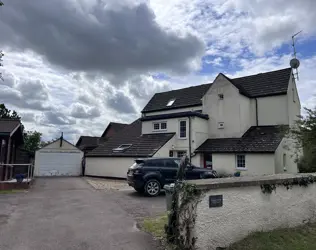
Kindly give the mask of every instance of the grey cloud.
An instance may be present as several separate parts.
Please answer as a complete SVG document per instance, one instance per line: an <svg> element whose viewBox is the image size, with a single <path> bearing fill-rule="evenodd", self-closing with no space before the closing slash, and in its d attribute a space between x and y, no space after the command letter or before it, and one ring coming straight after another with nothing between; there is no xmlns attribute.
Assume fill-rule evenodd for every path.
<svg viewBox="0 0 316 250"><path fill-rule="evenodd" d="M127 85L130 93L135 99L138 105L141 109L145 106L152 96L156 93L162 92L166 91L171 90L171 86L167 83L159 84L159 82L157 81L149 81L140 77L135 77L130 80L129 80Z"/></svg>
<svg viewBox="0 0 316 250"><path fill-rule="evenodd" d="M67 116L60 112L54 111L48 111L44 113L44 117L42 117L41 122L42 125L72 125L76 123L75 119L67 117Z"/></svg>
<svg viewBox="0 0 316 250"><path fill-rule="evenodd" d="M72 117L84 119L91 118L95 118L100 116L101 114L98 108L95 107L91 108L86 108L83 106L79 104L75 104L73 105L72 105L70 114Z"/></svg>
<svg viewBox="0 0 316 250"><path fill-rule="evenodd" d="M169 70L175 72L182 72L190 70L192 60L199 58L204 54L204 43L193 35L180 36L169 31L165 31L156 23L154 14L145 3L133 4L125 2L105 1L90 1L90 6L81 6L79 1L60 0L50 1L34 0L30 1L20 0L6 2L6 9L0 13L0 30L1 34L0 43L19 49L30 49L45 57L52 63L74 71L97 71L112 75L123 74L129 72L146 72L150 70Z"/></svg>
<svg viewBox="0 0 316 250"><path fill-rule="evenodd" d="M24 99L26 99L26 101L35 100L47 100L48 98L48 90L47 90L45 85L40 81L36 80L37 81L23 81L17 85L17 89L22 93Z"/></svg>
<svg viewBox="0 0 316 250"><path fill-rule="evenodd" d="M136 113L136 110L131 101L130 98L123 93L121 92L119 92L114 95L110 97L109 98L106 102L106 104L116 111L126 114L131 114Z"/></svg>
<svg viewBox="0 0 316 250"><path fill-rule="evenodd" d="M5 86L0 80L0 89L1 87L0 96L0 100L5 103L11 104L17 107L21 108L39 110L43 111L44 110L49 110L51 107L46 103L48 99L48 90L45 88L44 84L38 81L27 81L21 80L17 82L19 83L15 83ZM12 82L12 77L8 77L4 74L4 82Z"/></svg>
<svg viewBox="0 0 316 250"><path fill-rule="evenodd" d="M21 115L22 122L34 122L36 121L36 117L34 113L28 112L19 112L20 117Z"/></svg>

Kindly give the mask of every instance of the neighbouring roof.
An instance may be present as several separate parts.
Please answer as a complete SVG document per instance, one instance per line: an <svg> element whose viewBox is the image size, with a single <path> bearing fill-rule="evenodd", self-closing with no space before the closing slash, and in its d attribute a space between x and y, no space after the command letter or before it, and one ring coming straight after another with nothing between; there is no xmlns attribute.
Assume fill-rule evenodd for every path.
<svg viewBox="0 0 316 250"><path fill-rule="evenodd" d="M108 137L112 136L116 133L120 131L125 128L128 124L119 123L111 122L109 124L101 136L102 137Z"/></svg>
<svg viewBox="0 0 316 250"><path fill-rule="evenodd" d="M239 152L248 153L274 153L281 141L284 136L284 133L287 126L251 126L241 138L224 138L208 139L199 147L194 151L197 152L224 153L235 153Z"/></svg>
<svg viewBox="0 0 316 250"><path fill-rule="evenodd" d="M107 140L104 144L100 145L96 148L87 154L87 157L136 157L149 157L153 155L167 142L173 137L175 133L165 133L147 134L141 135L141 123L140 118L132 123L115 135ZM123 144L132 144L131 146L122 152L113 152L113 149L119 148L118 147Z"/></svg>
<svg viewBox="0 0 316 250"><path fill-rule="evenodd" d="M10 133L16 129L19 125L21 125L20 119L6 119L0 118L0 133Z"/></svg>
<svg viewBox="0 0 316 250"><path fill-rule="evenodd" d="M238 88L240 93L250 98L286 94L291 74L291 68L287 68L274 71L236 78L229 78L223 74L221 74L237 88ZM202 98L211 86L212 82L208 84L201 85L160 93L156 93L147 104L142 111L142 113L180 108L190 107L202 105ZM168 102L175 99L174 104L167 106Z"/></svg>
<svg viewBox="0 0 316 250"><path fill-rule="evenodd" d="M91 150L98 146L100 144L106 141L106 138L99 137L87 136L81 136L77 142L75 146L82 150Z"/></svg>
<svg viewBox="0 0 316 250"><path fill-rule="evenodd" d="M209 119L208 115L200 113L202 112L200 111L192 111L194 112L189 111L187 112L182 112L167 114L155 115L149 116L145 117L147 116L141 118L141 121L147 121L163 119L177 118L184 117L197 117L208 120Z"/></svg>
<svg viewBox="0 0 316 250"><path fill-rule="evenodd" d="M153 111L166 110L170 109L187 107L196 106L202 105L202 98L209 88L210 88L211 84L204 84L202 85L194 86L186 88L159 93L156 93L147 104L141 112L144 113ZM174 103L170 106L167 106L168 102L175 99Z"/></svg>

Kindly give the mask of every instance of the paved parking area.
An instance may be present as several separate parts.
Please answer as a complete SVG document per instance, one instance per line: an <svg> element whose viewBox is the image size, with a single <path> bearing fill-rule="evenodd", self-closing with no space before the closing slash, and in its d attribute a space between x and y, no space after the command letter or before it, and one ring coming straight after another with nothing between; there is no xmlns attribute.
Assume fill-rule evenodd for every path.
<svg viewBox="0 0 316 250"><path fill-rule="evenodd" d="M113 200L123 209L129 214L135 218L137 222L141 222L144 217L160 215L166 211L165 196L163 191L160 196L156 197L147 197L143 195L139 194L131 187L129 187L125 180L116 180L97 178L84 178L91 186L105 195L105 191L109 196L109 191Z"/></svg>
<svg viewBox="0 0 316 250"><path fill-rule="evenodd" d="M45 178L36 180L36 184L29 193L6 194L0 195L0 250L86 250L117 249L128 250L159 249L159 244L150 235L138 230L136 222L145 216L157 214L165 211L164 202L164 196L153 198L142 197L132 190L120 191L113 190L106 192L94 188L82 178Z"/></svg>

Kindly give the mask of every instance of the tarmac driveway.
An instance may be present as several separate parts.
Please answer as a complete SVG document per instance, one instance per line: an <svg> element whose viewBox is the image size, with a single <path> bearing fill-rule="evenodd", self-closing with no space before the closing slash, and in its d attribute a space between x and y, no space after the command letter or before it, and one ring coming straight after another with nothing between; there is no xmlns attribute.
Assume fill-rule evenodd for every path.
<svg viewBox="0 0 316 250"><path fill-rule="evenodd" d="M138 211L145 198L136 196L134 200L135 192L101 192L91 187L83 178L43 178L37 180L35 185L28 193L6 194L0 194L0 250L7 250L88 250L115 249L129 250L158 249L159 245L150 235L138 230L136 224L136 219L148 214L142 210Z"/></svg>

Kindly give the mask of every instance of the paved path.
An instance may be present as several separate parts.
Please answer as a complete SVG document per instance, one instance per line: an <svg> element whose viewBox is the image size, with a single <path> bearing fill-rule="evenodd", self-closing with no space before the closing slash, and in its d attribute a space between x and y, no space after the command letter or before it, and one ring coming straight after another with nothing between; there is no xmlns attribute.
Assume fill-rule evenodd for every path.
<svg viewBox="0 0 316 250"><path fill-rule="evenodd" d="M37 180L35 185L31 191L27 193L0 195L0 250L62 250L113 250L131 250L158 249L158 243L153 240L151 236L138 230L136 226L136 222L133 215L126 210L127 203L120 204L121 196L123 192L117 195L106 192L101 192L91 187L85 180L78 178L45 178Z"/></svg>

